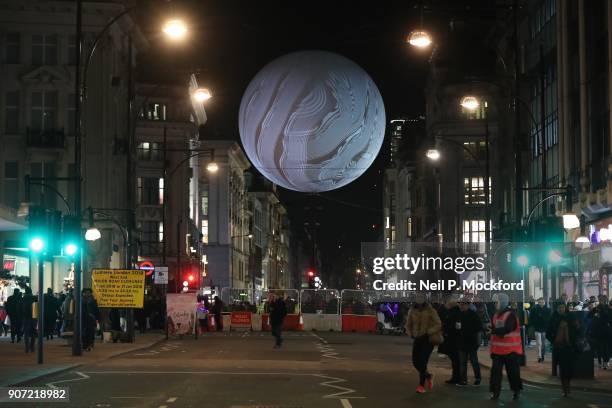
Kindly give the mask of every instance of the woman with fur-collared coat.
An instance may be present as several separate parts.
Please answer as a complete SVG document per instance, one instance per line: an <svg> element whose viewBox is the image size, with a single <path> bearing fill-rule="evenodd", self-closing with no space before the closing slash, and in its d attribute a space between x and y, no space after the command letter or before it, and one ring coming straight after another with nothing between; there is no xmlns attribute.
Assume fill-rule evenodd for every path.
<svg viewBox="0 0 612 408"><path fill-rule="evenodd" d="M416 390L417 393L425 393L425 382L430 390L433 388L433 376L428 372L427 367L428 361L435 345L440 344L442 340L441 332L442 328L441 321L436 310L430 304L426 302L424 294L418 294L414 303L408 313L406 325L406 333L414 339L412 355L412 363L419 373L419 385Z"/></svg>

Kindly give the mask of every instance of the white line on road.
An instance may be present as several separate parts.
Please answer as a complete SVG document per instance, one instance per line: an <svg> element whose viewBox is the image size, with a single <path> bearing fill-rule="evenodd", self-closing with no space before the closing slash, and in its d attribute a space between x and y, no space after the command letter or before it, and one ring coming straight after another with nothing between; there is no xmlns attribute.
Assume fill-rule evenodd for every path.
<svg viewBox="0 0 612 408"><path fill-rule="evenodd" d="M166 405L162 405L157 408L168 408L168 406Z"/></svg>
<svg viewBox="0 0 612 408"><path fill-rule="evenodd" d="M175 402L177 399L177 397L171 397L165 402L171 403Z"/></svg>
<svg viewBox="0 0 612 408"><path fill-rule="evenodd" d="M342 405L343 408L352 408L352 406L349 400L347 399L340 399L340 401Z"/></svg>
<svg viewBox="0 0 612 408"><path fill-rule="evenodd" d="M74 378L70 379L62 380L52 382L45 384L50 388L59 388L55 385L57 384L82 380L89 379L90 377L82 372L76 371L75 373L79 376L78 378Z"/></svg>
<svg viewBox="0 0 612 408"><path fill-rule="evenodd" d="M327 380L320 383L320 385L329 387L334 388L341 391L323 396L323 398L337 398L341 396L347 398L366 398L364 397L355 397L353 396L349 397L345 395L357 392L353 389L338 385L335 384L340 383L345 383L348 381L345 379L328 376L320 374L315 374L316 377L322 378Z"/></svg>

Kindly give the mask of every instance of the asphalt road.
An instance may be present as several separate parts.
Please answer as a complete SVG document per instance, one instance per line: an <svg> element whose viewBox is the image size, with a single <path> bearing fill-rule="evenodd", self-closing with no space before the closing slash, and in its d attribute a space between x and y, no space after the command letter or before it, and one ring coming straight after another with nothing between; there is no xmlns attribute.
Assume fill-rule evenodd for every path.
<svg viewBox="0 0 612 408"><path fill-rule="evenodd" d="M436 383L432 391L422 395L416 394L417 376L410 363L410 343L406 337L333 333L286 333L282 349L272 349L273 339L268 333L209 333L196 340L192 338L172 339L145 350L134 352L93 365L89 365L33 382L27 386L70 387L70 404L38 403L0 404L0 407L151 407L155 408L210 407L218 408L277 407L357 408L364 407L467 407L484 406L612 408L612 394L574 392L571 398L562 398L559 389L526 386L520 402L513 402L506 382L499 402L488 401L488 370L483 371L485 385L460 388L444 384L449 375L449 361L433 355L430 367Z"/></svg>

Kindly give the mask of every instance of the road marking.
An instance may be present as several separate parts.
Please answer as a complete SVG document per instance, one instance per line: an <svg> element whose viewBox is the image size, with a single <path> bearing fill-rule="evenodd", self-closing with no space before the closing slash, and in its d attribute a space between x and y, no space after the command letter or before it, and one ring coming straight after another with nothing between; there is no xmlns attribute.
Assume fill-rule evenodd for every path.
<svg viewBox="0 0 612 408"><path fill-rule="evenodd" d="M343 408L352 408L352 406L349 400L347 399L340 399L340 401L342 405Z"/></svg>
<svg viewBox="0 0 612 408"><path fill-rule="evenodd" d="M74 378L70 379L62 380L52 382L45 384L50 388L59 388L55 385L57 384L76 381L89 379L90 377L82 372L76 371L75 373L79 376L78 378Z"/></svg>
<svg viewBox="0 0 612 408"><path fill-rule="evenodd" d="M320 374L317 374L316 377L322 378L327 380L320 383L319 385L325 386L339 390L339 392L334 393L323 396L323 398L337 398L341 396L345 398L349 398L362 399L366 397L357 397L353 396L347 397L344 395L349 394L357 392L353 389L338 385L335 384L340 383L345 383L348 381L345 379L328 376Z"/></svg>
<svg viewBox="0 0 612 408"><path fill-rule="evenodd" d="M161 405L157 408L168 408L168 406L166 405Z"/></svg>
<svg viewBox="0 0 612 408"><path fill-rule="evenodd" d="M168 398L166 402L171 403L175 402L177 399L177 397L170 397L172 398Z"/></svg>

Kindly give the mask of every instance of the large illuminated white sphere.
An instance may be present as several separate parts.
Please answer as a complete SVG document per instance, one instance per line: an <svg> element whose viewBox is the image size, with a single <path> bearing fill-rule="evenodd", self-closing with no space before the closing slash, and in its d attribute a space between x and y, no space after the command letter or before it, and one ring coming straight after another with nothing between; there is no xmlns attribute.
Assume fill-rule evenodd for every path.
<svg viewBox="0 0 612 408"><path fill-rule="evenodd" d="M359 177L373 162L383 143L385 127L385 113L382 98L378 89L366 72L349 59L329 52L319 51L304 51L285 55L266 65L252 80L242 98L239 115L239 129L242 142L249 159L258 170L271 181L288 189L304 192L322 192L342 187Z"/></svg>

